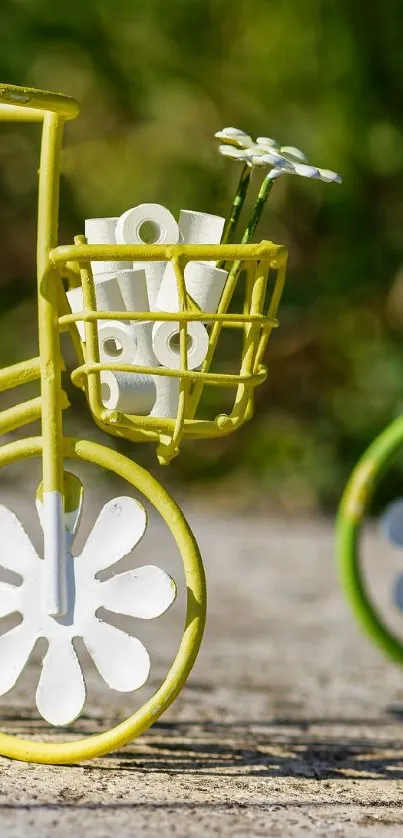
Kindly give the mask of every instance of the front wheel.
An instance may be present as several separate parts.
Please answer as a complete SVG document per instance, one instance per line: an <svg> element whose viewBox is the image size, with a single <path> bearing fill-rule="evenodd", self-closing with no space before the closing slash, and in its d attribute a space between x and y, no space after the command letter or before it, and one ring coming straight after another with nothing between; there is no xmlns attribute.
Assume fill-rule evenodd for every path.
<svg viewBox="0 0 403 838"><path fill-rule="evenodd" d="M362 527L370 515L373 497L381 479L403 446L403 418L399 417L382 432L369 447L356 466L346 487L340 506L336 530L337 550L339 573L342 587L357 619L362 628L385 653L396 662L403 663L403 642L387 624L369 592L369 585L364 572Z"/></svg>
<svg viewBox="0 0 403 838"><path fill-rule="evenodd" d="M116 749L138 736L153 724L172 702L183 687L197 657L204 629L206 608L206 586L202 560L194 537L181 511L167 492L149 473L126 457L109 448L93 442L64 438L64 459L81 460L113 473L135 488L159 513L173 536L182 559L187 593L187 605L185 625L177 654L165 679L156 692L133 715L109 730L73 741L57 742L40 742L0 733L0 755L30 762L58 764L77 762L99 756ZM148 619L162 613L174 598L169 587L173 582L168 575L150 566L113 576L102 585L95 574L109 565L102 557L106 533L105 518L115 527L113 543L125 544L125 535L117 517L129 508L129 517L141 517L142 505L130 498L118 498L105 506L83 550L82 572L92 572L92 589L99 591L103 586L107 593L106 607L121 613ZM147 677L147 652L140 642L110 626L95 617L98 601L89 597L81 607L81 622L86 623L86 611L93 609L90 626L84 639L98 669L106 682L112 681L111 686L122 691L135 689L133 674L119 664L122 640L116 639L117 634L133 642L129 650L138 664L138 678ZM14 645L17 659L25 642L29 657L35 606L36 597L29 585L35 585L35 575L30 567L30 561L35 564L35 553L29 540L15 516L4 507L0 507L4 525L10 537L15 535L23 564L24 549L28 554L27 565L15 568L23 576L26 569L28 580L20 588L28 587L26 618L14 631L18 640ZM74 632L64 619L56 621L54 652L50 642L43 666L42 679L47 659L53 657L53 668L49 665L50 679L43 690L39 681L37 696L51 714L58 714L57 703L53 702L49 685L53 683L57 692L57 672L71 673L76 678L78 664L73 647L59 641L59 635L67 629L73 639ZM40 436L6 444L0 450L0 467L43 454ZM19 587L12 592L2 583L8 597L18 596ZM80 610L78 586L74 593L78 614ZM115 551L109 566L124 555ZM2 640L7 644L10 633L0 636L0 653ZM43 629L43 624L38 628L38 636L47 636ZM138 598L134 607L131 594L133 590ZM103 637L94 637L97 631L104 632ZM147 594L147 585L152 587L152 594ZM128 543L126 553L134 546Z"/></svg>

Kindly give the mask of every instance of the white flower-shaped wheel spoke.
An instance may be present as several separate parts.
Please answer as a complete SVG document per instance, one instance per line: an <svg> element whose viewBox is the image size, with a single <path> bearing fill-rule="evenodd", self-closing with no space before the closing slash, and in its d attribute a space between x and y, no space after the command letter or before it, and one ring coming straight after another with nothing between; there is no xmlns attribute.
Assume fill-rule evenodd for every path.
<svg viewBox="0 0 403 838"><path fill-rule="evenodd" d="M144 566L116 576L104 582L102 586L103 592L103 604L105 608L117 613L148 620L158 617L168 609L176 597L176 586L173 580L167 574L163 574L159 568L152 566Z"/></svg>
<svg viewBox="0 0 403 838"><path fill-rule="evenodd" d="M144 507L132 498L126 497L121 497L108 502L102 509L90 535L87 540L82 553L83 562L90 563L93 568L96 564L97 572L110 567L129 553L138 543L144 534L147 526L147 519Z"/></svg>
<svg viewBox="0 0 403 838"><path fill-rule="evenodd" d="M0 695L4 695L12 689L22 672L34 647L37 637L33 634L31 625L22 623L0 637Z"/></svg>
<svg viewBox="0 0 403 838"><path fill-rule="evenodd" d="M37 707L41 715L51 724L55 726L71 724L81 714L86 698L86 690L83 674L72 643L56 642L51 642L46 653L36 694Z"/></svg>
<svg viewBox="0 0 403 838"><path fill-rule="evenodd" d="M7 616L19 610L21 599L18 588L8 583L0 582L0 618Z"/></svg>
<svg viewBox="0 0 403 838"><path fill-rule="evenodd" d="M176 584L165 571L152 565L136 568L102 581L96 577L99 572L113 566L136 546L144 534L147 523L145 508L131 497L120 497L112 500L103 507L80 555L73 558L70 549L75 527L68 527L75 515L70 510L66 516L66 552L68 583L68 614L60 619L48 616L42 607L42 593L45 562L40 559L15 515L4 507L0 507L0 535L3 546L1 565L23 577L20 586L0 582L0 617L16 611L22 615L22 623L0 636L0 696L13 687L24 668L38 638L46 638L48 642L36 695L37 707L42 716L53 725L68 725L80 715L86 699L85 680L73 643L75 637L82 638L100 674L109 687L124 692L139 689L148 678L150 667L149 654L140 640L100 619L97 614L99 608L141 619L152 619L160 616L172 605L176 596ZM42 506L39 492L37 501L40 518Z"/></svg>
<svg viewBox="0 0 403 838"><path fill-rule="evenodd" d="M124 692L136 690L143 686L148 677L150 668L150 660L147 650L139 640L126 634L109 624L98 621L97 623L91 622L86 631L84 639L87 648L100 674L109 687L118 691Z"/></svg>
<svg viewBox="0 0 403 838"><path fill-rule="evenodd" d="M0 505L0 535L1 541L0 564L1 566L18 574L22 575L30 569L37 556L36 552L30 540L18 519L13 512L3 505Z"/></svg>

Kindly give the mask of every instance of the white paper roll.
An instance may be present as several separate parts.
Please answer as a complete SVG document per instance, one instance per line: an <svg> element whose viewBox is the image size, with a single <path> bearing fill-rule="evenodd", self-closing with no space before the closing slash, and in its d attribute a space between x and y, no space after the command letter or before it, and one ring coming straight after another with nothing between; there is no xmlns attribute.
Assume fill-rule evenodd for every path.
<svg viewBox="0 0 403 838"><path fill-rule="evenodd" d="M83 311L83 295L81 285L80 287L74 288L66 292L66 295L72 312L75 313ZM81 341L85 341L85 329L83 321L76 321L76 326L77 326Z"/></svg>
<svg viewBox="0 0 403 838"><path fill-rule="evenodd" d="M101 384L101 396L104 406L109 409L118 410L124 413L142 415L148 415L156 402L156 384L152 376L135 373L104 371L100 374Z"/></svg>
<svg viewBox="0 0 403 838"><path fill-rule="evenodd" d="M134 327L135 331L137 343L137 349L134 361L134 363L141 366L154 367L159 367L160 365L158 360L155 355L153 348L152 333L153 323L139 323Z"/></svg>
<svg viewBox="0 0 403 838"><path fill-rule="evenodd" d="M180 236L178 225L169 210L159 204L148 203L139 205L126 211L117 221L115 233L116 241L121 244L161 244L178 243Z"/></svg>
<svg viewBox="0 0 403 838"><path fill-rule="evenodd" d="M156 401L150 415L154 417L175 418L178 410L179 390L180 385L178 378L163 376L154 376L156 388Z"/></svg>
<svg viewBox="0 0 403 838"><path fill-rule="evenodd" d="M98 329L99 343L99 352L101 362L110 363L114 362L130 364L135 363L135 359L137 350L137 341L135 328L130 323L126 323L122 321L99 321Z"/></svg>
<svg viewBox="0 0 403 838"><path fill-rule="evenodd" d="M184 278L187 291L203 311L210 313L216 312L228 274L225 270L219 269L209 264L202 262L190 262L185 266ZM168 263L164 275L156 303L156 310L173 312L179 310L179 302L176 277L172 263Z"/></svg>
<svg viewBox="0 0 403 838"><path fill-rule="evenodd" d="M116 244L115 230L118 217L112 217L108 218L93 218L85 220L85 234L88 244ZM120 270L132 268L132 262L100 261L92 261L91 265L94 276L107 273L115 273Z"/></svg>
<svg viewBox="0 0 403 838"><path fill-rule="evenodd" d="M103 274L97 278L94 284L97 310L102 311L125 311L125 306L124 301L120 291L118 281L115 275L107 275ZM67 296L71 308L74 313L83 310L83 295L82 288L78 287L67 292ZM82 342L85 341L85 329L83 321L78 321L77 325Z"/></svg>
<svg viewBox="0 0 403 838"><path fill-rule="evenodd" d="M192 210L187 210L181 209L179 217L179 230L185 243L214 244L220 243L225 222L225 218Z"/></svg>
<svg viewBox="0 0 403 838"><path fill-rule="evenodd" d="M117 275L117 280L124 303L124 306L127 311L144 312L149 310L149 304L145 268L141 267L120 271Z"/></svg>
<svg viewBox="0 0 403 838"><path fill-rule="evenodd" d="M148 261L146 262L133 262L133 268L136 269L143 267L146 272L146 278L149 303L149 307L151 311L156 311L156 302L164 274L167 262L163 261Z"/></svg>
<svg viewBox="0 0 403 838"><path fill-rule="evenodd" d="M97 308L100 311L125 311L125 303L118 283L117 275L113 274L103 274L97 276L94 283Z"/></svg>
<svg viewBox="0 0 403 838"><path fill-rule="evenodd" d="M180 369L180 343L179 338L180 334L179 323L171 321L159 321L154 324L152 333L153 347L154 352L161 365L171 369ZM203 324L199 322L188 322L187 327L188 353L187 351L188 370L195 369L201 365L207 353L209 340L208 334Z"/></svg>
<svg viewBox="0 0 403 838"><path fill-rule="evenodd" d="M146 280L146 275L144 267L138 262L139 267L126 271L119 272L118 277L118 281L127 312L128 311L139 311L144 312L149 309L149 304ZM151 367L160 366L153 351L152 340L152 322L148 321L138 321L134 320L130 322L135 332L137 343L137 348L134 360L135 364Z"/></svg>

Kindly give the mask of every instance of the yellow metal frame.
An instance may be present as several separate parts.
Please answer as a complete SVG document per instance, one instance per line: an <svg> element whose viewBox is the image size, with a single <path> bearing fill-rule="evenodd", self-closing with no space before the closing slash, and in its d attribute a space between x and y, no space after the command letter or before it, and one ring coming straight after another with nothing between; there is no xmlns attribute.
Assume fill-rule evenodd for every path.
<svg viewBox="0 0 403 838"><path fill-rule="evenodd" d="M0 446L0 467L24 458L40 456L43 464L42 492L63 492L64 459L72 456L116 473L135 487L158 509L176 539L183 562L187 588L187 613L184 633L177 656L163 684L144 706L123 723L102 734L71 742L41 743L0 734L0 753L11 758L36 762L65 763L91 758L121 746L150 726L178 695L196 659L203 633L206 607L206 589L202 562L196 542L179 508L157 481L135 463L111 449L91 442L63 438L62 413L69 405L60 380L64 366L60 346L60 333L69 329L79 360L71 375L73 383L85 391L94 421L106 432L135 441L156 441L160 463L168 463L178 452L183 438L205 438L229 434L253 415L253 389L265 379L267 371L263 363L264 351L272 329L278 325L276 315L285 277L287 249L268 242L250 245L89 246L83 236L77 236L73 245L57 246L61 143L65 121L78 115L79 107L75 101L59 94L0 84L0 121L42 122L42 135L39 182L37 258L39 345L39 357L0 370L0 392L36 380L41 382L41 396L0 412L0 433L5 433L41 418L42 436ZM101 312L96 310L94 281L90 264L91 260L135 261L172 260L177 280L180 311L174 314L165 312ZM173 320L180 323L180 370L99 363L97 319L138 320ZM172 376L180 379L179 407L176 418L132 416L104 409L101 398L100 371L108 369ZM201 311L185 290L184 269L189 260L212 260L228 266L229 274L218 311L214 315ZM243 331L243 346L238 373L214 372L211 367L222 328L237 328ZM187 323L198 320L211 325L209 349L204 363L199 371L187 370ZM208 421L197 415L204 386L232 387L235 392L233 410ZM70 313L61 277L71 286L83 285L83 312ZM228 312L236 287L243 282L242 313ZM80 343L76 322L85 321L85 344Z"/></svg>

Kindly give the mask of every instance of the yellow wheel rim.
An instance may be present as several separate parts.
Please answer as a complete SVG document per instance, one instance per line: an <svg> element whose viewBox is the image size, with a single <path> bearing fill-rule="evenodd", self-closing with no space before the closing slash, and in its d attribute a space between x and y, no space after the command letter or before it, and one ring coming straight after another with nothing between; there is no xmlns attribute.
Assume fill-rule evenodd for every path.
<svg viewBox="0 0 403 838"><path fill-rule="evenodd" d="M107 731L71 742L53 743L41 743L6 734L0 734L0 755L28 762L59 764L65 764L90 759L120 748L149 728L167 708L180 692L195 662L203 635L206 610L206 587L203 566L199 550L193 535L180 509L162 486L145 470L126 457L106 447L93 442L64 438L64 458L78 459L92 463L117 474L141 492L153 505L161 515L174 537L182 558L187 589L187 610L183 636L175 659L164 681L156 692L143 706L127 719ZM42 439L37 436L5 445L0 448L0 468L19 460L42 455Z"/></svg>

